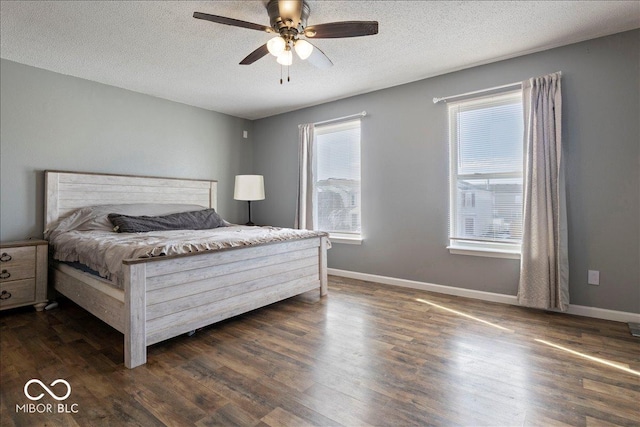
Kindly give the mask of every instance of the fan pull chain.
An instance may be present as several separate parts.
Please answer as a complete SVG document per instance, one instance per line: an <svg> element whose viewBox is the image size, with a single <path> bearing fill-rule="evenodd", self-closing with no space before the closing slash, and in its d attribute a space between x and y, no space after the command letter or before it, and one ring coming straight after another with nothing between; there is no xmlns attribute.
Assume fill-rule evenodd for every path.
<svg viewBox="0 0 640 427"><path fill-rule="evenodd" d="M281 68L280 73L281 74L280 79L280 83L282 86L283 82L283 65L281 65L280 68ZM287 66L287 82L290 82L290 68L291 67Z"/></svg>

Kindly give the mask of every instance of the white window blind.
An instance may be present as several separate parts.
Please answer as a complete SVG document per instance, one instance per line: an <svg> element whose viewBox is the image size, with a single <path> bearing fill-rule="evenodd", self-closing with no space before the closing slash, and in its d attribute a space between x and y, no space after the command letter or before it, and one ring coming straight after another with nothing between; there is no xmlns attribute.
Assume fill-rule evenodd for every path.
<svg viewBox="0 0 640 427"><path fill-rule="evenodd" d="M524 126L521 90L458 102L449 104L450 138L450 214L449 219L450 247L463 247L489 250L494 249L519 250L522 233L523 155L523 130Z"/></svg>
<svg viewBox="0 0 640 427"><path fill-rule="evenodd" d="M314 201L313 205L315 210L314 221L314 229L340 235L359 236L361 232L361 207L360 128L360 119L338 123L316 126L315 131L314 157L316 160L315 164Z"/></svg>

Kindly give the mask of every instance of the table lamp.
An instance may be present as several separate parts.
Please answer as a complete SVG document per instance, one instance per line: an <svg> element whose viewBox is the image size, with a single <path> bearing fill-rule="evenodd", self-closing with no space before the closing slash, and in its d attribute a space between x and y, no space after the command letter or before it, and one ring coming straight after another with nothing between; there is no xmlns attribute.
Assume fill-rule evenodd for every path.
<svg viewBox="0 0 640 427"><path fill-rule="evenodd" d="M251 201L263 200L265 199L264 184L264 179L262 175L236 175L235 180L234 199L237 200L247 201L248 205L249 221L245 224L251 226L255 225L251 220Z"/></svg>

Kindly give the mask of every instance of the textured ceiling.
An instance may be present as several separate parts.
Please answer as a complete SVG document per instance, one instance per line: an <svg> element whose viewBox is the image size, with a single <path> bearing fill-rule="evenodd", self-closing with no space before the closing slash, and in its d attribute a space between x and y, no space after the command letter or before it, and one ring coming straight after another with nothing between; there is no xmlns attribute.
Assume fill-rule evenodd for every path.
<svg viewBox="0 0 640 427"><path fill-rule="evenodd" d="M295 57L291 71L291 82L279 85L280 67L272 56L267 56L246 67L237 63L271 37L266 33L193 19L193 11L199 11L269 25L265 1L1 1L0 6L0 56L6 59L248 119L260 118L482 64L640 27L640 1L311 1L308 25L345 20L379 20L379 35L346 39L318 39L313 42L336 64L328 70L317 69Z"/></svg>

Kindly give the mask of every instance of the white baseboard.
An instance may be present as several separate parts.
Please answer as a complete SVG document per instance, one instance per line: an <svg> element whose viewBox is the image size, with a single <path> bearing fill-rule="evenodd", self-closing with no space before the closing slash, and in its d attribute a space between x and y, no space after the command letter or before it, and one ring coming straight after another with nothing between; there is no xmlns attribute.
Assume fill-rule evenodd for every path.
<svg viewBox="0 0 640 427"><path fill-rule="evenodd" d="M487 301L514 305L518 305L516 296L488 292L435 284L410 280L350 271L331 268L327 268L328 274L343 277L390 285L410 288L451 295L466 297ZM566 313L575 315L622 322L633 322L640 323L640 314L612 310L586 306L574 305L570 305Z"/></svg>

